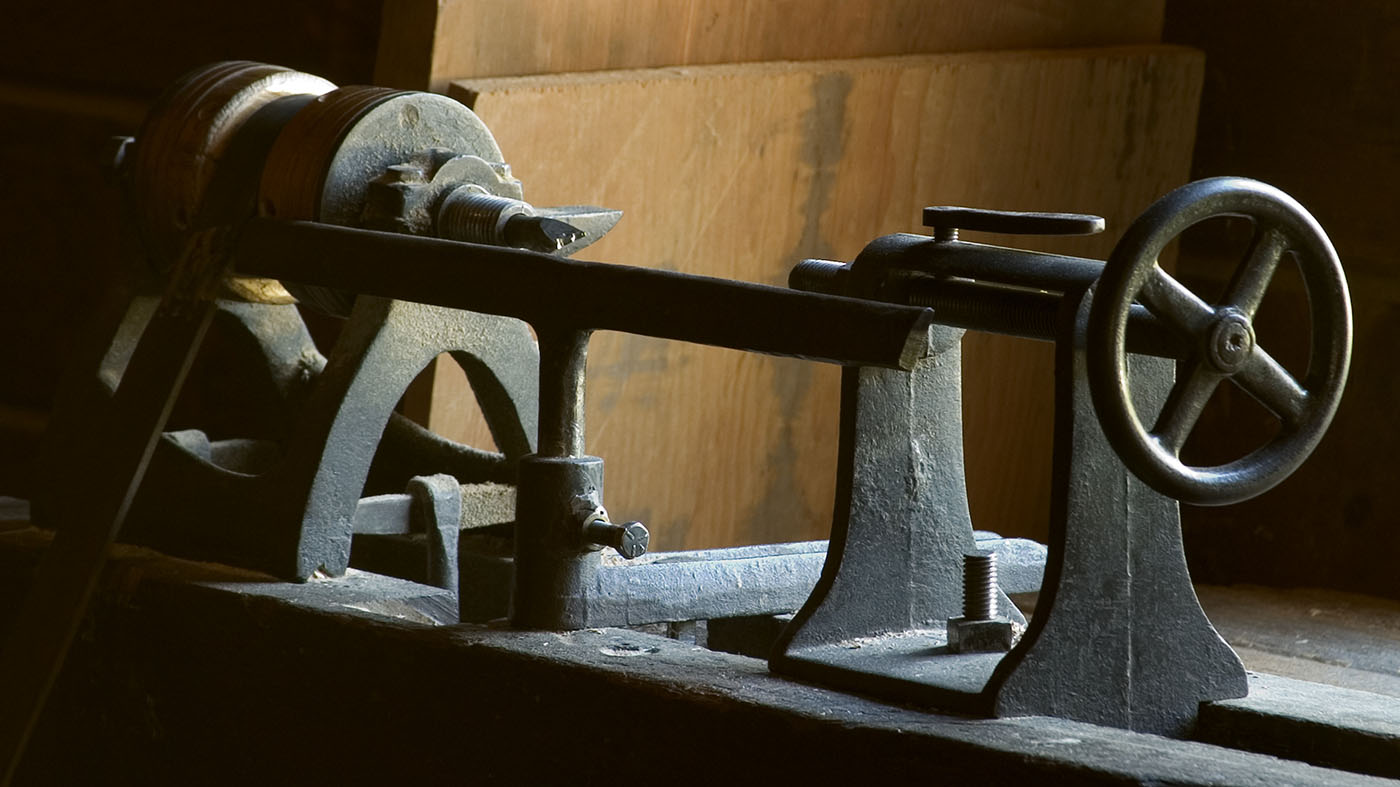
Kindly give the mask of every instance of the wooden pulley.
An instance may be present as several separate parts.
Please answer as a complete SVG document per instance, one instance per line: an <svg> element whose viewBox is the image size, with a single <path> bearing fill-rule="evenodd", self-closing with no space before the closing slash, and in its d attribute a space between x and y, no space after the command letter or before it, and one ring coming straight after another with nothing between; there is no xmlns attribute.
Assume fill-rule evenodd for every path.
<svg viewBox="0 0 1400 787"><path fill-rule="evenodd" d="M182 254L190 230L230 221L252 214L261 154L275 137L276 130L311 99L334 89L335 85L319 77L277 66L246 61L231 61L212 64L187 73L157 100L142 125L128 166L136 223L153 268L160 274L168 273ZM274 281L233 278L225 283L224 296L260 302L291 302L291 296Z"/></svg>
<svg viewBox="0 0 1400 787"><path fill-rule="evenodd" d="M478 157L488 162L501 162L502 154L490 131L470 109L455 100L434 93L403 91L367 86L344 86L313 99L284 126L266 158L257 205L262 216L353 226L359 226L371 183L385 174L391 166L414 160L433 148ZM292 288L298 298L332 314L348 315L353 296L311 288Z"/></svg>
<svg viewBox="0 0 1400 787"><path fill-rule="evenodd" d="M353 226L359 221L370 182L384 174L388 166L403 163L434 147L460 154L470 154L492 162L501 162L502 154L489 130L471 110L455 100L434 93L401 91L365 86L345 86L314 99L282 130L267 159L260 190L259 205L261 215Z"/></svg>

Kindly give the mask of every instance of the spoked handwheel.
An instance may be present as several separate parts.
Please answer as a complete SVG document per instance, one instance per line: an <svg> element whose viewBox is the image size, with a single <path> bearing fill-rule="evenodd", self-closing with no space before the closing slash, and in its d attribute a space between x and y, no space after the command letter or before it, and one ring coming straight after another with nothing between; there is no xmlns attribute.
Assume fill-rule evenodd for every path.
<svg viewBox="0 0 1400 787"><path fill-rule="evenodd" d="M1347 284L1335 249L1315 219L1297 202L1278 189L1253 180L1226 177L1197 181L1171 192L1155 203L1129 227L1110 257L1092 296L1086 339L1089 385L1095 408L1107 438L1130 470L1155 490L1187 502L1202 505L1225 505L1257 496L1282 481L1306 459L1326 432L1340 400L1349 368L1352 322ZM1156 265L1162 249L1186 229L1208 218L1227 215L1247 217L1255 224L1249 252L1236 269L1222 302L1211 306ZM1211 395L1226 379L1245 390L1282 422L1280 431L1270 442L1227 464L1204 467L1185 465L1179 455ZM1126 332L1129 310L1136 300L1187 342L1191 352L1151 429L1145 428L1132 402L1127 371ZM1311 309L1311 351L1306 375L1299 381L1258 344L1252 322L1281 259L1290 252L1296 255Z"/></svg>

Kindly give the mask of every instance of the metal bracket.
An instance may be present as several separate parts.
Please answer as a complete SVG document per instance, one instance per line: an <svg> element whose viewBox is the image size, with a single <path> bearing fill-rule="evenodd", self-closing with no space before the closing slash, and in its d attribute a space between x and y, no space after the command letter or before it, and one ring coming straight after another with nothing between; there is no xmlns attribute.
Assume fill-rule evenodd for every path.
<svg viewBox="0 0 1400 787"><path fill-rule="evenodd" d="M1181 734L1190 726L1202 701L1244 696L1244 668L1203 615L1186 571L1177 503L1138 482L1107 444L1090 401L1083 347L1092 261L1066 258L1067 265L1041 267L1036 283L1056 315L1043 337L1056 340L1057 371L1053 506L1046 580L1030 627L1010 653L950 651L945 620L959 614L962 556L973 547L962 459L958 330L938 329L932 353L907 374L867 368L848 368L843 372L837 502L829 558L814 593L781 636L769 660L773 671L901 701L993 716L1043 714L1165 734ZM967 266L982 254L981 281L954 282L967 313L978 313L978 328L1026 331L1018 292L997 284L997 273L1023 277L1026 266L1014 250L905 235L878 239L849 266L805 263L794 273L794 281L897 302L939 290L943 281L900 272L937 270L943 253ZM1161 402L1173 384L1172 360L1134 355L1134 387L1144 411ZM1025 619L1003 598L1012 625Z"/></svg>
<svg viewBox="0 0 1400 787"><path fill-rule="evenodd" d="M167 434L160 442L123 534L126 539L190 557L212 558L302 581L317 571L340 576L348 565L355 510L382 436L385 442L375 475L403 489L412 476L448 472L464 480L507 480L514 460L534 449L537 390L537 349L525 324L512 319L368 296L359 299L325 368L293 306L223 303L219 309L226 325L263 353L260 364L244 363L245 375L260 375L289 390L281 416L290 432L280 441L211 441L201 432ZM393 415L393 408L418 371L446 351L466 370L504 461L442 439ZM70 397L69 409L54 419L66 431L55 436L53 454L71 456L90 432L84 427L106 411L107 386L82 382L84 393ZM37 513L61 507L67 491L60 475L44 474L45 484L36 493ZM113 346L101 375L117 381L124 375L120 361L131 349ZM116 330L117 341L135 344L141 333L139 324ZM142 320L143 310L134 310L129 320Z"/></svg>

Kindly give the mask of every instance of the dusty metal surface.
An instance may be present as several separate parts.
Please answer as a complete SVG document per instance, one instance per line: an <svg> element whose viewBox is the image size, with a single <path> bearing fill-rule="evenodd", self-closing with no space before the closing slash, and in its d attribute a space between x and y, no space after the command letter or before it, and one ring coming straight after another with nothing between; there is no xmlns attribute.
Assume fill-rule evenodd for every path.
<svg viewBox="0 0 1400 787"><path fill-rule="evenodd" d="M388 450L380 462L381 484L393 476L401 490L411 477L452 470L464 481L508 480L510 464L533 448L535 406L534 342L527 329L516 321L399 301L361 298L328 363L321 357L293 312L279 317L268 312L294 307L228 303L221 310L228 331L242 333L264 356L243 366L244 374L265 376L273 387L286 392L282 405L288 425L280 440L265 445L270 459L259 462L257 452L237 451L196 431L165 435L152 458L151 479L134 502L127 538L195 557L215 558L302 580L318 570L338 575L347 565L355 510L376 455L372 449L383 435ZM444 351L463 361L503 457L493 462L405 423L390 427L393 407L418 371ZM94 385L55 418L58 457L72 456L89 439L87 425L109 413L105 386ZM46 521L61 521L66 490L59 475L48 474L36 504ZM118 366L110 374L120 380L131 373ZM191 528L190 513L198 511L199 525Z"/></svg>
<svg viewBox="0 0 1400 787"><path fill-rule="evenodd" d="M1205 618L1192 590L1181 544L1178 504L1143 484L1124 466L1103 437L1090 397L1083 340L1093 284L1103 269L1102 263L958 241L950 226L937 226L934 238L898 234L874 241L849 266L803 263L793 273L793 284L892 302L961 300L952 318L980 329L1034 335L1024 313L1024 286L1037 287L1036 308L1056 310L1046 334L1057 347L1055 482L1045 583L1034 620L1011 652L967 653L949 645L948 621L960 614L962 556L973 546L961 461L960 371L956 351L960 332L948 327L929 358L908 374L863 368L844 371L837 510L829 561L811 598L781 637L770 660L775 671L892 698L987 715L1046 714L1178 736L1189 730L1201 701L1242 696L1246 690L1243 666ZM935 224L971 217L981 227L1093 231L1093 218L955 210L932 212ZM1170 362L1143 356L1133 362L1138 407L1159 409L1173 379ZM1140 339L1133 349L1175 358L1188 354L1166 326L1139 312ZM1025 618L1003 599L1013 626Z"/></svg>
<svg viewBox="0 0 1400 787"><path fill-rule="evenodd" d="M346 571L353 534L415 536L426 554L422 576L432 583L457 588L460 562L454 522L485 512L465 494L480 483L516 481L517 463L538 447L533 463L592 466L583 446L583 363L591 330L609 328L827 361L909 366L926 351L928 318L925 310L859 303L728 281L558 259L596 240L616 223L619 212L584 206L537 208L528 204L489 131L469 109L440 96L359 86L340 88L277 68L237 62L203 69L171 94L163 114L184 123L173 151L159 121L126 163L136 183L192 182L173 202L238 240L241 264L279 267L274 277L311 304L348 317L335 348L323 357L292 306L220 303L216 316L218 364L270 394L261 410L170 433L159 442L149 478L134 504L127 538L188 555L225 560L297 580ZM515 576L517 621L556 628L649 616L635 580L594 588L602 545L630 558L643 554L648 537L643 523L609 521L601 499L601 472L577 486L550 477L510 513L513 521L468 519L466 526L511 525L519 532L511 571L467 576L470 596L495 599L500 575ZM66 521L63 465L109 415L112 391L122 384L154 385L128 376L127 362L139 349L153 301L139 294L129 303L118 303L89 350L93 371L65 396L36 508L43 522ZM413 375L442 352L465 368L501 455L448 443L392 414L392 408ZM691 618L717 611L715 599L733 597L732 587L684 591L674 582L659 587L650 607L669 619L690 603ZM767 571L748 613L789 611L809 580L802 572ZM183 216L168 217L160 189L135 189L167 234L185 230ZM598 598L594 613L532 615L532 598L548 609L563 609L565 597ZM575 498L583 495L600 515L575 522ZM710 580L741 582L721 560ZM562 584L531 580L542 565L546 576L574 577ZM511 317L533 321L541 341L538 350L526 326ZM460 482L463 496L451 494L442 474ZM556 498L558 507L536 512L537 501ZM330 225L366 226L394 232L367 232ZM547 248L549 255L501 247Z"/></svg>
<svg viewBox="0 0 1400 787"><path fill-rule="evenodd" d="M414 612L357 609L362 598L349 586L359 574L298 585L130 549L115 556L83 640L38 731L21 784L128 781L276 780L313 767L321 779L501 783L654 779L670 751L723 752L725 778L751 781L802 778L869 782L903 781L920 772L975 783L1338 785L1390 783L1379 779L1216 746L1049 718L981 719L920 712L771 676L759 660L713 652L665 638L616 629L556 633L427 626L411 622ZM17 591L41 538L0 536L0 566L6 594ZM703 768L671 778L681 783L718 778L714 769ZM589 735L578 734L578 708L589 708ZM635 746L638 719L646 720L645 747ZM629 751L627 757L599 757L599 747ZM84 754L74 756L72 741L84 741Z"/></svg>

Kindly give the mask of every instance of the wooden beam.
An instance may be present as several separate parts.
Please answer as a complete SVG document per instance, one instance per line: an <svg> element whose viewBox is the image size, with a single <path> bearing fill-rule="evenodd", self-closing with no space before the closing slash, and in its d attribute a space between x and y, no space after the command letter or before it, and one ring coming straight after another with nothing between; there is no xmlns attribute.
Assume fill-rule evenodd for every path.
<svg viewBox="0 0 1400 787"><path fill-rule="evenodd" d="M385 0L376 81L394 87L443 91L451 79L722 63L867 57L905 54L1154 43L1160 40L1165 0L1023 0L1017 3L973 0L621 0Z"/></svg>
<svg viewBox="0 0 1400 787"><path fill-rule="evenodd" d="M880 234L919 230L920 208L929 204L1089 212L1107 216L1110 232L1089 239L990 238L994 242L1093 256L1106 255L1117 235L1151 200L1187 179L1203 62L1198 52L1178 47L1148 46L1114 49L920 56L806 63L755 64L465 81L451 89L489 123L531 200L540 205L592 203L626 210L622 224L585 257L778 284L803 257L849 259ZM589 367L589 450L608 459L608 506L617 515L651 524L657 549L822 538L829 529L836 444L837 368L614 334L595 337ZM1018 535L1043 535L1050 494L1051 346L982 334L965 339L965 412L969 481L977 526ZM484 431L444 409L470 407L464 383L439 368L430 427L452 437L487 443Z"/></svg>

